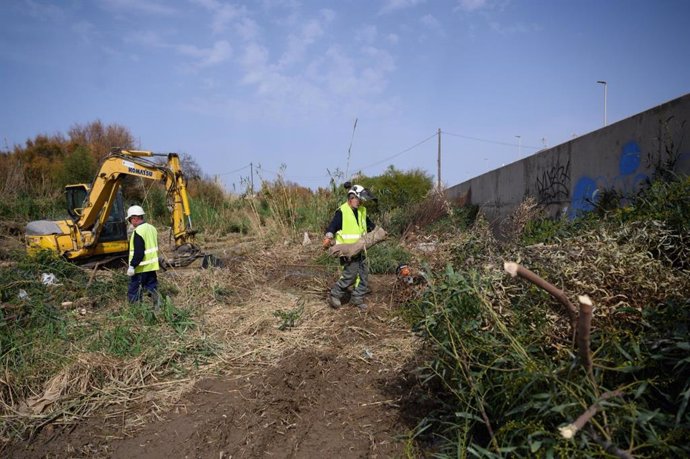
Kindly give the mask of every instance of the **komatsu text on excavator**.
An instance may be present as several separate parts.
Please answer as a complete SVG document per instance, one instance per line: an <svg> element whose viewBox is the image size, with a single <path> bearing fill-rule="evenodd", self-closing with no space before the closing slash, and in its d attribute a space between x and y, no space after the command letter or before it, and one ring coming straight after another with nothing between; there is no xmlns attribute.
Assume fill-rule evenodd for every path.
<svg viewBox="0 0 690 459"><path fill-rule="evenodd" d="M164 183L172 219L171 230L175 245L173 258L166 260L171 266L186 266L201 257L203 267L217 264L214 256L202 253L194 243L195 231L192 227L185 178L181 169L179 157L176 153L158 154L148 151L115 149L104 160L91 186L83 184L65 186L69 219L56 221L31 221L26 228L26 243L29 254L43 250L51 250L70 260L78 262L121 256L128 252L127 226L120 186L124 176L132 176ZM162 165L146 158L156 156L167 157L167 163Z"/></svg>

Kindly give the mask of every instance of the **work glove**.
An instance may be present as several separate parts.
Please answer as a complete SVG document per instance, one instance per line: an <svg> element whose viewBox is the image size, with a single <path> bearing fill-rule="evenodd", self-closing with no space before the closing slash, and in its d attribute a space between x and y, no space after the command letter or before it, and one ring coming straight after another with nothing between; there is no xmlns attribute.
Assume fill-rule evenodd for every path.
<svg viewBox="0 0 690 459"><path fill-rule="evenodd" d="M127 276L131 277L134 276L135 272L135 268L131 266L129 266L127 270Z"/></svg>
<svg viewBox="0 0 690 459"><path fill-rule="evenodd" d="M326 250L330 248L332 242L333 234L329 232L325 234L325 236L322 243L323 249Z"/></svg>

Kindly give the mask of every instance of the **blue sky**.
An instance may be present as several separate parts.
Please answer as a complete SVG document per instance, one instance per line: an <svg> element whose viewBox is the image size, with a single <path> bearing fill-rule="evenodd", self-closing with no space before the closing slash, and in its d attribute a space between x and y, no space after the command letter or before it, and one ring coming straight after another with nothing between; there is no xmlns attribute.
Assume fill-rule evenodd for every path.
<svg viewBox="0 0 690 459"><path fill-rule="evenodd" d="M607 117L609 124L690 92L690 0L351 0L329 1L271 0L237 1L211 0L6 0L0 3L0 102L0 139L4 150L41 134L66 133L71 126L97 120L127 126L144 150L189 153L209 176L218 174L229 191L242 189L253 162L256 179L273 180L281 170L287 180L314 188L328 185L329 173L379 175L391 164L400 170L421 169L436 177L438 144L436 131L442 129L442 181L450 186L535 152L539 147L556 145L603 126L604 87L595 81L608 81Z"/></svg>

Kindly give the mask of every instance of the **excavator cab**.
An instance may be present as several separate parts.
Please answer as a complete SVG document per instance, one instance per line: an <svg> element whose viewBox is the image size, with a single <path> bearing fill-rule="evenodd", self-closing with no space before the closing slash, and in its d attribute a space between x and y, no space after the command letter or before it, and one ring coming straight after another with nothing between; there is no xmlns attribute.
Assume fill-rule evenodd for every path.
<svg viewBox="0 0 690 459"><path fill-rule="evenodd" d="M100 234L100 242L127 241L127 223L125 217L124 200L121 190L118 190L107 220ZM77 221L81 216L89 190L89 186L85 184L65 185L66 206L68 214L73 221Z"/></svg>
<svg viewBox="0 0 690 459"><path fill-rule="evenodd" d="M66 208L69 215L74 221L78 220L80 216L84 201L88 193L88 185L84 184L77 184L73 185L65 185Z"/></svg>

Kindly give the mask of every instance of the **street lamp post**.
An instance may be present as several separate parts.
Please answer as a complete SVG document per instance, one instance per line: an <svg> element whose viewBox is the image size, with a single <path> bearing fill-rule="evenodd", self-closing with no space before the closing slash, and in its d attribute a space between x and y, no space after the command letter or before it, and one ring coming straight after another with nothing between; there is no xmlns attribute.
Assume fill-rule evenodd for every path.
<svg viewBox="0 0 690 459"><path fill-rule="evenodd" d="M602 84L604 87L604 126L607 126L607 82L602 80L597 81L598 84Z"/></svg>

